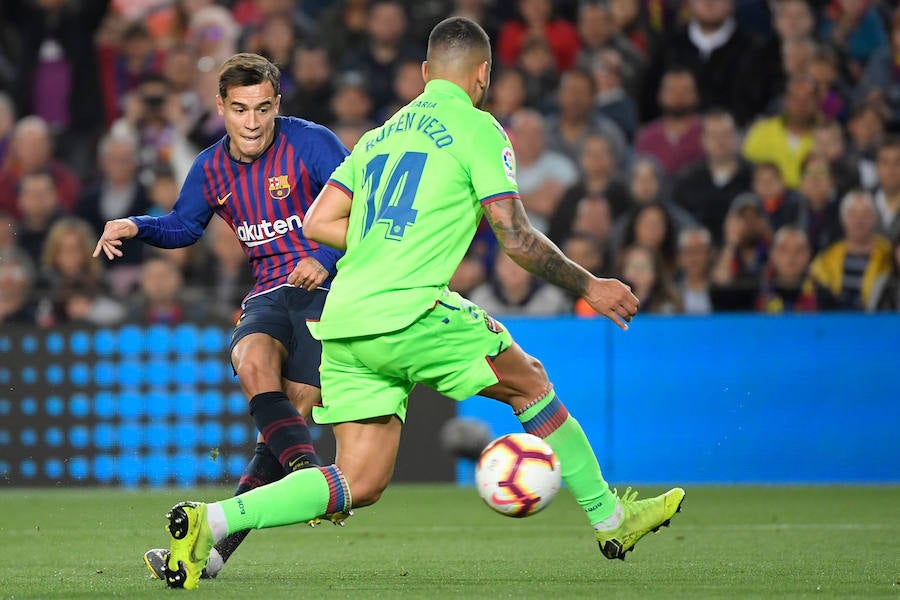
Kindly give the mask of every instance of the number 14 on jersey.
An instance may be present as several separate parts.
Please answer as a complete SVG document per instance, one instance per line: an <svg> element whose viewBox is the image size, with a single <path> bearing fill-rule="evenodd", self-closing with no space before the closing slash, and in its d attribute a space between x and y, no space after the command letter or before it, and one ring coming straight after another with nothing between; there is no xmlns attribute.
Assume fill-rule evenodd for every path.
<svg viewBox="0 0 900 600"><path fill-rule="evenodd" d="M415 223L418 212L413 205L427 157L425 152L405 152L391 171L382 192L382 178L389 156L388 154L379 154L372 158L365 167L364 186L369 189L366 198L366 211L362 237L366 236L375 224L386 225L385 239L401 241L408 227Z"/></svg>

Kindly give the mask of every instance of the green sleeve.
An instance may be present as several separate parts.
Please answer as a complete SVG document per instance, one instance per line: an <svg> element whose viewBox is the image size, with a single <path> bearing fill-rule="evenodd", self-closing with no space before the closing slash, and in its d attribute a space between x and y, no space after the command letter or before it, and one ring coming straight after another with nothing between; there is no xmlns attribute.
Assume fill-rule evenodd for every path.
<svg viewBox="0 0 900 600"><path fill-rule="evenodd" d="M486 114L486 119L476 128L472 140L469 167L473 189L481 205L507 198L518 198L518 189L515 172L516 166L515 155L510 140L501 126L494 118Z"/></svg>
<svg viewBox="0 0 900 600"><path fill-rule="evenodd" d="M355 182L355 170L353 166L354 162L353 159L354 153L351 153L341 162L331 175L328 182L344 190L351 198L353 197Z"/></svg>

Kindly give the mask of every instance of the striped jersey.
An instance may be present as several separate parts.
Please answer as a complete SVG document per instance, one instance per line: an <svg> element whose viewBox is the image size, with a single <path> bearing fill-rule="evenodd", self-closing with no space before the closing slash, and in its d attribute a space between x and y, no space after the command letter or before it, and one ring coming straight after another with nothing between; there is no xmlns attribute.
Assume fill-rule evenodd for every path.
<svg viewBox="0 0 900 600"><path fill-rule="evenodd" d="M217 214L227 222L240 240L251 267L256 283L245 299L287 284L286 279L300 259L309 256L316 258L333 275L340 252L307 239L302 232L302 222L306 212L333 171L348 153L336 136L324 127L295 117L276 117L273 142L259 158L249 163L236 161L228 153L229 139L227 135L198 155L191 167L171 213L161 217L133 217L139 228L138 238L152 245L168 248L191 245L199 239L213 215Z"/></svg>
<svg viewBox="0 0 900 600"><path fill-rule="evenodd" d="M483 214L483 206L491 202L518 197L513 148L504 130L490 114L474 107L466 93L455 84L445 80L432 80L426 85L424 93L396 113L380 127L365 134L328 182L352 197L345 251L314 335L327 339L372 335L401 329L432 308L468 249Z"/></svg>

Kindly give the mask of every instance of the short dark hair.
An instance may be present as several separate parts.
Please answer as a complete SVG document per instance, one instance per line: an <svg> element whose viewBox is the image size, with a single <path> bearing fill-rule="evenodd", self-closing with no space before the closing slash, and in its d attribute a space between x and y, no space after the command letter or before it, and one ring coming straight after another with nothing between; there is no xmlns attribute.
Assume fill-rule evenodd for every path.
<svg viewBox="0 0 900 600"><path fill-rule="evenodd" d="M429 34L427 56L431 60L433 52L442 52L456 50L468 50L479 49L483 50L490 57L490 40L483 28L475 22L465 17L450 17L437 24Z"/></svg>
<svg viewBox="0 0 900 600"><path fill-rule="evenodd" d="M239 53L226 60L219 72L219 96L224 99L227 95L228 90L233 87L242 87L260 84L268 81L272 84L275 97L280 94L280 72L277 66L265 58L257 54L249 53Z"/></svg>
<svg viewBox="0 0 900 600"><path fill-rule="evenodd" d="M900 137L896 134L890 134L886 135L878 146L876 153L876 157L880 154L882 150L891 148L892 149L900 149Z"/></svg>

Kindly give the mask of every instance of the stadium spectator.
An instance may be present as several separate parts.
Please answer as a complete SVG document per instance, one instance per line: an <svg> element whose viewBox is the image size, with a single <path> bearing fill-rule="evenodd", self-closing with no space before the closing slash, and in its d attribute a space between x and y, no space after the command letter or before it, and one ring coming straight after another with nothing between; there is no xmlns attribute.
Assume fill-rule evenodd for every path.
<svg viewBox="0 0 900 600"><path fill-rule="evenodd" d="M370 3L365 46L345 56L341 65L341 70L352 70L361 73L376 113L381 113L392 100L392 83L397 70L401 64L410 59L421 59L421 51L408 40L408 28L407 15L403 4L397 0L374 0Z"/></svg>
<svg viewBox="0 0 900 600"><path fill-rule="evenodd" d="M668 176L674 176L683 168L692 164L703 157L701 120L696 112L698 100L696 83L690 71L683 68L672 68L665 73L660 84L658 102L662 114L659 118L649 122L639 128L635 137L634 146L635 152L650 155L656 158Z"/></svg>
<svg viewBox="0 0 900 600"><path fill-rule="evenodd" d="M362 51L366 43L367 37L367 26L369 18L369 0L342 0L334 3L322 12L319 18L319 37L326 47L333 65L339 65L344 64L346 56Z"/></svg>
<svg viewBox="0 0 900 600"><path fill-rule="evenodd" d="M525 40L519 59L515 66L522 72L526 93L526 105L537 108L545 112L549 110L548 99L553 97L559 85L560 75L553 58L550 46L542 37L532 37Z"/></svg>
<svg viewBox="0 0 900 600"><path fill-rule="evenodd" d="M141 276L138 290L129 304L128 321L145 325L176 325L186 321L199 320L204 314L205 304L194 290L185 290L184 279L178 266L161 256L146 258L141 267Z"/></svg>
<svg viewBox="0 0 900 600"><path fill-rule="evenodd" d="M809 40L814 36L815 16L811 7L807 0L781 0L773 5L772 18L773 32L755 49L750 54L748 59L757 65L758 79L747 90L752 97L747 109L754 115L765 112L773 98L780 97L785 90L786 76L784 65L785 45L801 40Z"/></svg>
<svg viewBox="0 0 900 600"><path fill-rule="evenodd" d="M819 102L821 115L827 119L845 121L849 113L852 90L840 76L840 60L829 46L819 46L814 53L808 68L809 75L816 83L820 98Z"/></svg>
<svg viewBox="0 0 900 600"><path fill-rule="evenodd" d="M138 179L138 152L137 141L132 133L125 128L116 132L108 133L100 142L98 149L98 161L100 178L97 184L81 196L73 214L85 220L93 231L99 233L107 221L133 214L145 214L150 207L145 188ZM124 265L131 270L143 260L143 245L136 241L129 240L123 244L124 259L115 266Z"/></svg>
<svg viewBox="0 0 900 600"><path fill-rule="evenodd" d="M53 144L50 132L46 122L38 116L25 116L16 123L5 164L0 167L0 211L8 212L15 217L20 216L16 201L20 181L25 175L41 172L50 174L60 204L64 210L71 211L76 204L80 191L81 183L77 175L63 163L53 158Z"/></svg>
<svg viewBox="0 0 900 600"><path fill-rule="evenodd" d="M888 120L891 126L896 129L900 124L900 68L898 68L897 56L900 55L900 7L894 11L891 21L890 43L879 48L869 59L854 91L854 98L858 103L871 102L885 105L890 110Z"/></svg>
<svg viewBox="0 0 900 600"><path fill-rule="evenodd" d="M647 247L635 244L624 248L619 252L617 276L630 285L634 294L639 298L642 311L647 314L673 314L683 312L683 306L681 300L670 279L666 276L660 255Z"/></svg>
<svg viewBox="0 0 900 600"><path fill-rule="evenodd" d="M556 95L557 101L557 111L545 119L545 126L547 133L547 147L551 150L564 154L575 163L578 159L587 136L597 133L607 137L617 159L621 160L625 156L626 140L622 131L615 122L596 111L594 102L595 92L593 78L589 72L573 68L562 75Z"/></svg>
<svg viewBox="0 0 900 600"><path fill-rule="evenodd" d="M670 215L676 230L696 223L694 217L679 205L671 201L671 179L667 177L657 161L652 156L637 156L633 159L629 172L629 188L630 202L634 205L641 205L653 203L660 203Z"/></svg>
<svg viewBox="0 0 900 600"><path fill-rule="evenodd" d="M891 135L885 138L879 147L876 156L876 166L879 184L874 192L874 198L878 213L878 231L894 243L900 240L900 137Z"/></svg>
<svg viewBox="0 0 900 600"><path fill-rule="evenodd" d="M642 4L640 0L610 0L609 4L615 29L623 34L638 52L646 59L652 55L658 41L660 28L651 27L647 16L642 10Z"/></svg>
<svg viewBox="0 0 900 600"><path fill-rule="evenodd" d="M750 127L744 140L743 155L752 162L771 162L779 168L788 188L794 189L799 185L801 163L813 147L813 130L820 117L818 102L818 93L815 82L807 77L795 77L788 81L783 110L781 114L759 120ZM702 1L723 1L721 0L698 0Z"/></svg>
<svg viewBox="0 0 900 600"><path fill-rule="evenodd" d="M167 109L173 99L168 81L160 75L152 75L147 77L124 98L125 106L124 116L111 128L119 135L135 135L139 151L138 157L140 177L146 176L159 164L171 162L178 133L176 125L170 117L174 114ZM118 133L123 129L128 133Z"/></svg>
<svg viewBox="0 0 900 600"><path fill-rule="evenodd" d="M54 223L45 240L40 259L40 273L38 289L42 305L47 305L47 310L39 312L39 324L44 327L76 322L101 326L111 326L120 323L126 316L125 306L112 298L104 281L102 264L91 258L96 233L87 222L76 217L64 217Z"/></svg>
<svg viewBox="0 0 900 600"><path fill-rule="evenodd" d="M619 59L617 70L623 86L629 96L636 97L640 89L640 83L646 64L644 56L635 48L627 37L617 30L610 6L604 2L596 0L589 0L580 3L578 11L577 25L582 46L577 56L576 65L582 69L589 71L594 70L607 54L611 51L617 55Z"/></svg>
<svg viewBox="0 0 900 600"><path fill-rule="evenodd" d="M784 225L793 224L797 221L799 212L799 200L797 192L786 188L779 168L771 163L761 162L753 165L753 176L751 189L762 201L762 205L765 211L772 229L776 230Z"/></svg>
<svg viewBox="0 0 900 600"><path fill-rule="evenodd" d="M771 242L771 228L761 200L754 192L745 192L735 198L725 220L723 244L715 261L712 273L712 280L714 284L713 303L715 310L753 310L759 290L759 284L768 260L769 247Z"/></svg>
<svg viewBox="0 0 900 600"><path fill-rule="evenodd" d="M14 251L4 255L0 263L0 324L13 324L36 325L37 304L32 295L32 291L35 283L35 274L32 261L23 253Z"/></svg>
<svg viewBox="0 0 900 600"><path fill-rule="evenodd" d="M684 67L692 72L698 85L699 107L703 111L714 106L728 106L742 123L749 120L753 112L746 103L752 98L746 91L746 87L756 81L757 76L746 72L745 57L751 53L755 43L751 35L733 18L734 0L689 0L690 20L686 26L667 33L655 51L651 59L642 96L641 116L646 121L659 115L658 94L663 75L674 66Z"/></svg>
<svg viewBox="0 0 900 600"><path fill-rule="evenodd" d="M362 75L357 72L345 72L338 78L335 91L331 99L330 107L336 123L349 123L365 121L371 123L376 106Z"/></svg>
<svg viewBox="0 0 900 600"><path fill-rule="evenodd" d="M826 5L822 13L818 29L820 37L846 57L846 69L851 81L855 83L861 76L864 68L869 59L881 48L889 45L884 23L874 3L863 0L835 0Z"/></svg>
<svg viewBox="0 0 900 600"><path fill-rule="evenodd" d="M900 242L895 241L893 245L892 258L890 271L877 279L873 287L866 310L870 312L876 311L881 312L888 311L893 312L900 311Z"/></svg>
<svg viewBox="0 0 900 600"><path fill-rule="evenodd" d="M858 158L848 150L844 130L839 122L832 120L826 120L819 123L815 128L813 134L815 153L821 154L828 159L834 185L839 197L853 188L860 187L861 175L861 170Z"/></svg>
<svg viewBox="0 0 900 600"><path fill-rule="evenodd" d="M103 96L103 104L106 117L106 125L109 126L122 116L126 110L121 101L149 76L162 74L165 57L164 52L156 46L155 41L144 23L139 20L123 24L117 38L105 40L98 47L97 52L99 63L100 88Z"/></svg>
<svg viewBox="0 0 900 600"><path fill-rule="evenodd" d="M383 110L376 120L382 123L403 107L410 103L424 91L424 84L422 80L420 60L405 60L396 70L392 84L392 100Z"/></svg>
<svg viewBox="0 0 900 600"><path fill-rule="evenodd" d="M186 34L186 42L194 47L199 57L198 69L202 72L214 74L219 66L232 54L237 50L241 30L230 11L222 6L210 3L202 3L197 6L188 8L188 28Z"/></svg>
<svg viewBox="0 0 900 600"><path fill-rule="evenodd" d="M877 185L877 174L875 166L875 155L885 133L886 125L886 111L882 105L875 103L867 102L853 109L847 123L847 131L849 138L848 153L856 157L859 166L860 180L862 187L869 189Z"/></svg>
<svg viewBox="0 0 900 600"><path fill-rule="evenodd" d="M739 194L750 190L752 179L752 167L741 157L739 135L733 117L726 110L714 109L706 113L702 119L702 135L703 159L688 167L674 180L672 195L673 203L685 209L696 221L704 226L711 234L715 245L722 243L724 221L732 202Z"/></svg>
<svg viewBox="0 0 900 600"><path fill-rule="evenodd" d="M519 69L514 67L508 68L498 67L496 72L492 79L492 92L487 101L491 112L504 127L508 127L513 114L526 107L527 93L524 74Z"/></svg>
<svg viewBox="0 0 900 600"><path fill-rule="evenodd" d="M579 162L581 177L575 184L566 189L551 219L548 236L555 241L562 242L571 230L579 202L586 196L597 196L605 198L614 218L626 212L630 204L629 192L624 182L615 177L615 159L608 140L603 136L594 134L588 137L585 141Z"/></svg>
<svg viewBox="0 0 900 600"><path fill-rule="evenodd" d="M805 231L813 256L826 247L843 236L840 221L838 195L834 185L829 162L823 155L812 154L804 161L800 189L799 209L797 223Z"/></svg>
<svg viewBox="0 0 900 600"><path fill-rule="evenodd" d="M334 116L330 106L330 101L334 91L332 80L332 66L326 50L324 46L310 45L301 45L294 50L293 73L295 84L294 90L284 95L281 106L282 114L289 116L294 116L319 123L330 123L334 121Z"/></svg>
<svg viewBox="0 0 900 600"><path fill-rule="evenodd" d="M710 292L713 255L712 237L709 231L703 226L695 225L680 230L678 237L677 270L674 280L675 286L680 295L681 301L685 314L694 315L706 315L712 312L713 308Z"/></svg>
<svg viewBox="0 0 900 600"><path fill-rule="evenodd" d="M612 268L611 257L608 251L609 247L596 237L588 233L573 232L561 246L562 251L572 260L596 276L605 276L611 272Z"/></svg>
<svg viewBox="0 0 900 600"><path fill-rule="evenodd" d="M16 244L17 234L17 223L8 213L0 212L0 260L9 253L20 252Z"/></svg>
<svg viewBox="0 0 900 600"><path fill-rule="evenodd" d="M66 143L59 146L59 154L77 172L89 173L92 169L89 159L92 155L90 150L103 123L94 36L107 9L107 0L84 0L80 2L4 2L18 42L18 49L12 66L16 69L15 83L11 90L15 94L18 114L34 116L43 120L55 134L64 134ZM64 204L70 199L64 196Z"/></svg>
<svg viewBox="0 0 900 600"><path fill-rule="evenodd" d="M283 95L289 94L294 88L296 82L293 77L293 71L294 49L304 37L298 32L291 14L282 12L276 12L265 15L250 34L243 40L242 51L251 52L264 56L279 67L281 75L280 82Z"/></svg>
<svg viewBox="0 0 900 600"><path fill-rule="evenodd" d="M577 204L570 230L559 244L564 245L568 240L574 237L590 237L598 249L601 260L600 265L606 273L612 273L614 262L614 249L613 222L609 203L603 196L589 195L580 199Z"/></svg>
<svg viewBox="0 0 900 600"><path fill-rule="evenodd" d="M810 274L815 286L817 304L821 310L861 310L871 305L873 287L878 279L890 272L892 248L890 242L876 232L878 213L871 193L861 190L854 190L845 195L840 204L841 221L844 231L844 238L830 245L816 256L810 268Z"/></svg>
<svg viewBox="0 0 900 600"><path fill-rule="evenodd" d="M808 270L812 255L808 239L804 230L794 225L786 225L776 230L771 247L768 266L763 278L759 295L756 302L756 311L775 314L816 311L816 297L813 284L808 278Z"/></svg>
<svg viewBox="0 0 900 600"><path fill-rule="evenodd" d="M624 88L621 75L622 58L615 50L604 50L594 61L592 69L596 92L595 99L595 110L601 115L611 120L618 125L629 142L633 139L639 125L638 108L633 96L629 95Z"/></svg>
<svg viewBox="0 0 900 600"><path fill-rule="evenodd" d="M154 216L161 216L170 212L174 206L178 196L179 190L179 185L175 178L174 172L170 165L164 163L156 167L153 171L147 191L147 194L150 205L147 210L147 214Z"/></svg>
<svg viewBox="0 0 900 600"><path fill-rule="evenodd" d="M671 216L663 204L658 201L636 205L629 213L623 216L624 222L617 245L620 255L627 248L634 246L640 246L648 249L658 256L660 277L671 278L674 274L676 265L677 239L678 234Z"/></svg>
<svg viewBox="0 0 900 600"><path fill-rule="evenodd" d="M578 32L573 23L553 15L554 8L552 0L518 0L518 17L502 24L498 34L496 59L501 65L510 66L517 64L528 41L537 39L544 41L551 52L556 70L563 72L573 67L580 47Z"/></svg>
<svg viewBox="0 0 900 600"><path fill-rule="evenodd" d="M12 140L16 119L16 111L11 96L4 92L0 91L0 169L3 166Z"/></svg>
<svg viewBox="0 0 900 600"><path fill-rule="evenodd" d="M545 124L540 112L525 108L513 116L510 126L512 139L516 155L516 173L522 202L536 228L542 231L548 231L549 224L566 189L578 182L578 172L573 162L564 154L550 150L546 145Z"/></svg>
<svg viewBox="0 0 900 600"><path fill-rule="evenodd" d="M557 315L571 312L572 301L563 290L547 283L529 272L517 264L504 252L497 252L493 265L486 281L473 290L469 299L488 314L500 316L511 315Z"/></svg>
<svg viewBox="0 0 900 600"><path fill-rule="evenodd" d="M18 186L17 206L19 217L19 224L17 228L17 246L26 253L34 265L38 264L46 236L54 222L63 215L56 192L51 175L45 172L36 172L24 175L21 179Z"/></svg>

